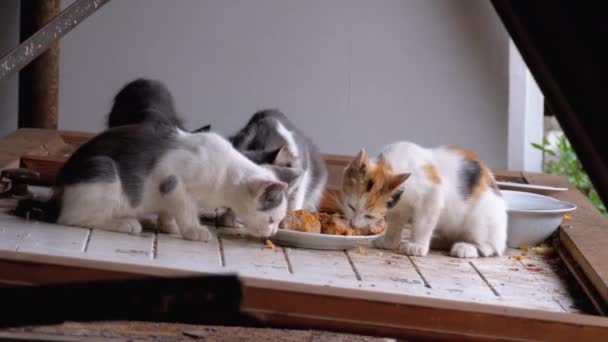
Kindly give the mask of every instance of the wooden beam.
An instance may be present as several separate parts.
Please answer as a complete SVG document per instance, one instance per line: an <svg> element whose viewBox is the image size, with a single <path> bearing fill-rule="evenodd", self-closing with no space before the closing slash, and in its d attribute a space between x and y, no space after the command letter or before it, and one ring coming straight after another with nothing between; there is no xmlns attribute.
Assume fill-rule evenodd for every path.
<svg viewBox="0 0 608 342"><path fill-rule="evenodd" d="M55 40L47 51L42 54L31 63L21 70L19 80L19 114L18 127L26 127L56 129L58 120L59 82L59 41ZM61 12L61 0L21 0L21 28L20 32L21 42L25 41L33 34L49 23L49 22Z"/></svg>

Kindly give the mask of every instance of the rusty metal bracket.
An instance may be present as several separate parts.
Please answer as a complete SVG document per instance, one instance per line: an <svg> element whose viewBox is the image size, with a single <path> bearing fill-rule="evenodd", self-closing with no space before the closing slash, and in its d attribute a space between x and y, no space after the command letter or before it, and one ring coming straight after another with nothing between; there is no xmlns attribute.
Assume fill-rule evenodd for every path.
<svg viewBox="0 0 608 342"><path fill-rule="evenodd" d="M46 25L15 48L0 58L0 80L20 70L31 62L49 48L50 48L54 41L61 38L79 24L86 18L111 0L77 0L63 11Z"/></svg>

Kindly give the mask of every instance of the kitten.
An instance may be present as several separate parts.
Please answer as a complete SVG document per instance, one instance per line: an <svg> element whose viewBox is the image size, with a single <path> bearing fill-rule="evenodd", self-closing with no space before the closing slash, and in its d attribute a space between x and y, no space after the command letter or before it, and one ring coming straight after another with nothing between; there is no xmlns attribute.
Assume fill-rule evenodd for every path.
<svg viewBox="0 0 608 342"><path fill-rule="evenodd" d="M132 233L139 233L142 229L139 218L151 214L160 214L165 220L170 221L164 229L171 233L177 231L187 240L209 240L210 232L199 223L198 209L230 206L243 221L249 233L259 237L268 237L277 232L279 222L286 216L287 201L283 192L290 178L280 179L271 171L255 164L236 151L227 140L212 132L193 134L185 132L166 122L148 121L137 125L126 125L107 130L83 145L70 157L58 174L54 195L48 204L37 203L39 208L55 210L46 214L46 220L62 224ZM30 201L20 203L21 208L36 207Z"/></svg>
<svg viewBox="0 0 608 342"><path fill-rule="evenodd" d="M155 80L140 78L127 83L116 95L111 110L108 116L107 123L108 128L133 124L138 124L148 121L163 121L180 129L185 131L183 121L179 116L175 108L173 97L168 89L162 82ZM195 133L210 131L210 125L209 124L191 132Z"/></svg>
<svg viewBox="0 0 608 342"><path fill-rule="evenodd" d="M369 160L363 150L345 168L341 198L344 215L356 227L363 227L387 214L387 233L375 242L378 247L389 249L398 249L408 255L423 256L428 253L431 242L446 242L451 245L451 256L463 258L471 258L481 256L501 255L506 248L507 226L506 205L489 169L474 153L453 147L426 149L412 143L400 142L387 146L375 162ZM408 222L412 224L410 239L401 243L401 231Z"/></svg>
<svg viewBox="0 0 608 342"><path fill-rule="evenodd" d="M288 200L288 207L290 211L302 209L316 211L320 203L327 179L327 172L317 147L311 140L295 127L283 113L277 110L267 109L255 113L246 125L236 134L229 138L235 148L257 164L270 164L293 169L298 171L301 175L287 188Z"/></svg>

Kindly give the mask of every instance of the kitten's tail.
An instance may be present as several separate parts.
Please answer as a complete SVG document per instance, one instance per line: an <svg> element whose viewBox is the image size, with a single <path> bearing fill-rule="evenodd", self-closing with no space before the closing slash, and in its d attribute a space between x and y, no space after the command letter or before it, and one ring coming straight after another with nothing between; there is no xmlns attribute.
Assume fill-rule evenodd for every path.
<svg viewBox="0 0 608 342"><path fill-rule="evenodd" d="M61 207L61 193L54 193L50 199L35 199L29 198L20 200L17 205L13 213L17 216L29 219L52 223L55 223L58 219Z"/></svg>

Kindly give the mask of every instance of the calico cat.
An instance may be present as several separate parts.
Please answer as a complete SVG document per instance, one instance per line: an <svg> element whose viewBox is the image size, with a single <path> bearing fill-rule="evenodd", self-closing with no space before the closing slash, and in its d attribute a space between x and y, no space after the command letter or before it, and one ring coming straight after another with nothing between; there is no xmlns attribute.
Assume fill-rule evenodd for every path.
<svg viewBox="0 0 608 342"><path fill-rule="evenodd" d="M270 170L256 165L234 149L227 140L212 132L194 134L185 132L165 121L152 120L136 125L121 126L107 130L83 145L70 157L58 174L54 195L48 203L31 203L31 199L19 203L22 208L40 207L47 210L46 220L62 224L132 233L139 233L142 229L139 218L151 214L159 214L167 223L162 230L169 233L179 232L184 238L192 240L209 240L210 232L199 223L198 212L200 208L231 207L243 221L249 233L255 236L268 237L277 231L279 223L286 214L287 204L284 190L290 180L288 173L282 173L284 178L280 179Z"/></svg>
<svg viewBox="0 0 608 342"><path fill-rule="evenodd" d="M288 207L290 211L302 209L317 211L327 179L327 172L318 150L314 143L291 123L284 113L270 108L255 113L246 125L235 135L229 138L235 148L257 164L270 164L290 168L298 171L301 175L287 188L288 200Z"/></svg>
<svg viewBox="0 0 608 342"><path fill-rule="evenodd" d="M375 161L370 161L363 149L345 169L341 197L343 212L355 227L363 227L385 215L388 223L386 235L375 242L378 247L389 249L398 249L408 255L423 256L428 253L432 238L434 243L448 243L451 247L451 256L463 258L471 258L481 256L501 255L506 248L507 222L506 204L488 167L472 152L452 147L442 147L426 149L409 142L399 142L387 146ZM410 240L401 242L402 230L407 223L412 223Z"/></svg>
<svg viewBox="0 0 608 342"><path fill-rule="evenodd" d="M142 78L139 78L128 83L120 90L114 98L113 104L107 120L107 127L109 128L133 124L138 124L148 121L162 121L174 126L184 131L184 125L175 108L173 97L168 88L161 81ZM195 133L210 131L210 125L209 124L191 132Z"/></svg>

